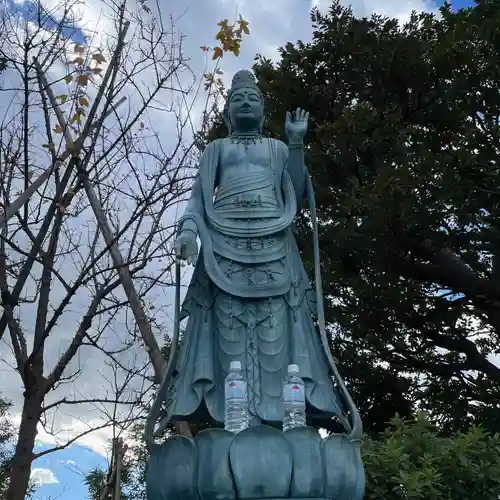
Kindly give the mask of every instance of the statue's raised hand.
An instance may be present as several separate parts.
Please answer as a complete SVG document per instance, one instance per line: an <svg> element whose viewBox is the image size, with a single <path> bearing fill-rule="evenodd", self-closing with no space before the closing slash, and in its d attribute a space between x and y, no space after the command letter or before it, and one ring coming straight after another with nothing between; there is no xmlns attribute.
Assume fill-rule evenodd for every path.
<svg viewBox="0 0 500 500"><path fill-rule="evenodd" d="M198 252L198 248L196 236L195 232L191 230L185 229L179 235L176 239L174 246L177 257L187 261L188 264L194 265L196 262Z"/></svg>
<svg viewBox="0 0 500 500"><path fill-rule="evenodd" d="M294 142L298 142L302 141L306 133L308 125L309 113L304 110L297 108L295 112L291 112L287 111L286 115L285 126L286 131L289 141Z"/></svg>

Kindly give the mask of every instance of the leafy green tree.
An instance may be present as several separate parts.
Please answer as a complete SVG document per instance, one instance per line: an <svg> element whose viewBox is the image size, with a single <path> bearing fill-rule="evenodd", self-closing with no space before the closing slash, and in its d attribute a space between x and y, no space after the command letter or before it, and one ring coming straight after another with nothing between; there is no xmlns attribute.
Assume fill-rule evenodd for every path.
<svg viewBox="0 0 500 500"><path fill-rule="evenodd" d="M467 498L474 498L486 500L497 500L500 494L500 438L499 434L489 435L481 427L472 427L466 432L459 432L450 437L443 437L422 413L412 421L405 421L396 418L380 438L367 440L364 444L363 452L367 479L366 500L405 500L409 499L420 500L461 500Z"/></svg>
<svg viewBox="0 0 500 500"><path fill-rule="evenodd" d="M94 467L85 477L84 482L88 490L88 498L91 500L100 500L102 494L106 484L107 478L106 472L102 469L98 467Z"/></svg>
<svg viewBox="0 0 500 500"><path fill-rule="evenodd" d="M95 467L85 476L84 483L88 490L88 498L91 500L101 500L108 480L108 473L99 467ZM132 500L132 498L146 498L144 497L129 496L126 491L132 488L132 482L130 478L131 462L127 460L124 464L122 475L120 497L121 500ZM110 498L109 495L106 499Z"/></svg>
<svg viewBox="0 0 500 500"><path fill-rule="evenodd" d="M497 49L499 41L500 2L483 0L473 7L453 12L449 4L442 6L440 18L428 13L414 13L406 25L385 17L358 18L336 0L325 15L313 10L313 42L287 43L276 63L258 55L254 67L266 100L268 133L283 137L284 112L299 106L308 109L312 115L305 156L316 190L320 223L320 241L325 294L328 298L327 313L334 335L333 346L358 403L368 432L379 433L396 413L408 417L417 408L429 410L444 429L451 431L482 422L489 430L498 430L497 407L500 394L500 368L491 357L500 353L500 272L499 165L500 54ZM302 217L297 221L305 260L312 262L308 218ZM209 139L226 133L221 119L212 128Z"/></svg>
<svg viewBox="0 0 500 500"><path fill-rule="evenodd" d="M9 416L8 411L11 405L8 401L0 397L0 498L3 498L7 490L9 475L9 467L12 455L14 432L11 420Z"/></svg>

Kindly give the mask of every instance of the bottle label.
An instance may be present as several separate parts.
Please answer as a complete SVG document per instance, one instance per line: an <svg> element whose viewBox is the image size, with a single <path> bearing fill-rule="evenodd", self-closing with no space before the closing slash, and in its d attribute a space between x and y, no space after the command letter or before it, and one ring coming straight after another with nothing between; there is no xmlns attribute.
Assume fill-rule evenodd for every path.
<svg viewBox="0 0 500 500"><path fill-rule="evenodd" d="M226 398L231 399L235 398L237 399L246 398L246 385L245 381L239 380L230 380L226 385Z"/></svg>
<svg viewBox="0 0 500 500"><path fill-rule="evenodd" d="M305 403L305 397L304 386L300 384L294 383L290 383L284 385L283 393L285 402L290 402Z"/></svg>

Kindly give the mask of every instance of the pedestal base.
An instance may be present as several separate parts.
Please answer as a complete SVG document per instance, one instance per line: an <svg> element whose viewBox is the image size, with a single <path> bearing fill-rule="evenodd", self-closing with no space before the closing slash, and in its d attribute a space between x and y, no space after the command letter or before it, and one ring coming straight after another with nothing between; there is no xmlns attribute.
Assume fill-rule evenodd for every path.
<svg viewBox="0 0 500 500"><path fill-rule="evenodd" d="M363 500L365 476L360 454L360 443L348 440L346 436L335 434L323 440L316 429L306 427L293 429L284 433L277 429L267 426L255 426L235 435L220 429L210 429L200 432L194 439L178 436L167 439L163 444L155 446L151 453L147 475L147 500L281 500L285 499L306 500Z"/></svg>

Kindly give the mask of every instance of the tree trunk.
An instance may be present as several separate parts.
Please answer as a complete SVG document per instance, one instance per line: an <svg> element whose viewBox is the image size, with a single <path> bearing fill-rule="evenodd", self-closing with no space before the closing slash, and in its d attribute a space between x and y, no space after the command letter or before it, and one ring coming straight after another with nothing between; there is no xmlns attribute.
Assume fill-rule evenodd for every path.
<svg viewBox="0 0 500 500"><path fill-rule="evenodd" d="M25 395L18 440L16 446L11 469L10 481L6 496L6 500L25 500L29 485L33 452L37 431L37 425L41 416L42 399L38 393L29 395Z"/></svg>

